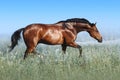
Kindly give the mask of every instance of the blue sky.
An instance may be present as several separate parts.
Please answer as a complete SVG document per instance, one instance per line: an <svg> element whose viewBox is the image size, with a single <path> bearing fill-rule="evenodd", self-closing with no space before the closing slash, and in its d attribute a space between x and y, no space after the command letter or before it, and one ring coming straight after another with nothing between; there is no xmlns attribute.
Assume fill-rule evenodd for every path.
<svg viewBox="0 0 120 80"><path fill-rule="evenodd" d="M104 32L107 33L114 31L113 32L119 31L116 33L120 33L119 29L120 31L120 0L1 0L0 3L0 35L5 34L10 34L10 35L16 30L20 28L24 27L29 24L34 23L40 23L51 24L61 20L64 20L70 18L85 18L89 20L91 22L97 22L97 26L100 31L104 33Z"/></svg>

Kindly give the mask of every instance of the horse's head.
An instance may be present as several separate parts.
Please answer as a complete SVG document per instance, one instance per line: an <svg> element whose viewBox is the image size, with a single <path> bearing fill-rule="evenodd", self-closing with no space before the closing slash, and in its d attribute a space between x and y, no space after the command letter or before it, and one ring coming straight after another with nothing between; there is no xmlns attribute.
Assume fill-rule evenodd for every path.
<svg viewBox="0 0 120 80"><path fill-rule="evenodd" d="M97 40L99 41L97 42L102 42L102 37L99 32L96 26L96 22L94 25L94 23L90 23L87 19L81 18L71 18L73 19L68 19L65 21L60 21L57 23L55 24L61 24L67 28L69 29L75 29L77 33L81 32L82 31L87 31L90 35L92 37ZM75 30L73 30L73 31L74 31Z"/></svg>
<svg viewBox="0 0 120 80"><path fill-rule="evenodd" d="M96 22L95 24L93 23L92 23L90 28L89 28L88 32L90 35L92 37L97 40L99 41L97 42L102 42L102 37L98 30L96 26Z"/></svg>

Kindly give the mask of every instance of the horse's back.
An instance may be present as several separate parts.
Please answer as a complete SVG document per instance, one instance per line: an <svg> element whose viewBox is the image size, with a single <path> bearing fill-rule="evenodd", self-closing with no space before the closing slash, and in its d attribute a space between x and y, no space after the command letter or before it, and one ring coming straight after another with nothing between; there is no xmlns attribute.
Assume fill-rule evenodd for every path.
<svg viewBox="0 0 120 80"><path fill-rule="evenodd" d="M63 42L63 36L62 32L63 30L61 26L59 26L52 24L53 25L45 24L33 24L26 26L26 28L24 30L23 35L24 41L28 43L28 41L31 42L42 43L54 45L57 44L62 44Z"/></svg>

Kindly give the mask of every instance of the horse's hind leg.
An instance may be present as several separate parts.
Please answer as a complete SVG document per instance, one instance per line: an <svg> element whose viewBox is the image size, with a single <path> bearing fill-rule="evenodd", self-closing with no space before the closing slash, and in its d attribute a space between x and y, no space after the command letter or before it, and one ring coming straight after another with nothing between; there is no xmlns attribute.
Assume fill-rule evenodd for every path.
<svg viewBox="0 0 120 80"><path fill-rule="evenodd" d="M24 37L24 40L27 48L24 55L24 60L27 56L27 55L35 52L35 49L37 45L37 41L38 40L34 41L36 39L32 38L33 39L26 37L28 38Z"/></svg>
<svg viewBox="0 0 120 80"><path fill-rule="evenodd" d="M34 48L27 48L24 55L24 60L26 58L28 54L32 53L34 50Z"/></svg>
<svg viewBox="0 0 120 80"><path fill-rule="evenodd" d="M28 54L36 52L35 51L35 49L37 44L35 44L35 43L31 41L31 42L28 43L27 41L26 44L27 48L24 55L24 60L26 58Z"/></svg>
<svg viewBox="0 0 120 80"><path fill-rule="evenodd" d="M24 60L27 56L29 51L27 48L24 55Z"/></svg>

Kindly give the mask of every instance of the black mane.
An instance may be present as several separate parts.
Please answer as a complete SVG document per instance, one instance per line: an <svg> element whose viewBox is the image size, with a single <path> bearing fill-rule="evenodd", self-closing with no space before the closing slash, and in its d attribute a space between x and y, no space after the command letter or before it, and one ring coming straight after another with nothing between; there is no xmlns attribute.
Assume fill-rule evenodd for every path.
<svg viewBox="0 0 120 80"><path fill-rule="evenodd" d="M71 18L73 19L69 19L57 22L57 23L66 22L64 23L69 22L73 22L80 23L84 23L92 25L92 23L90 23L87 19L83 18Z"/></svg>

